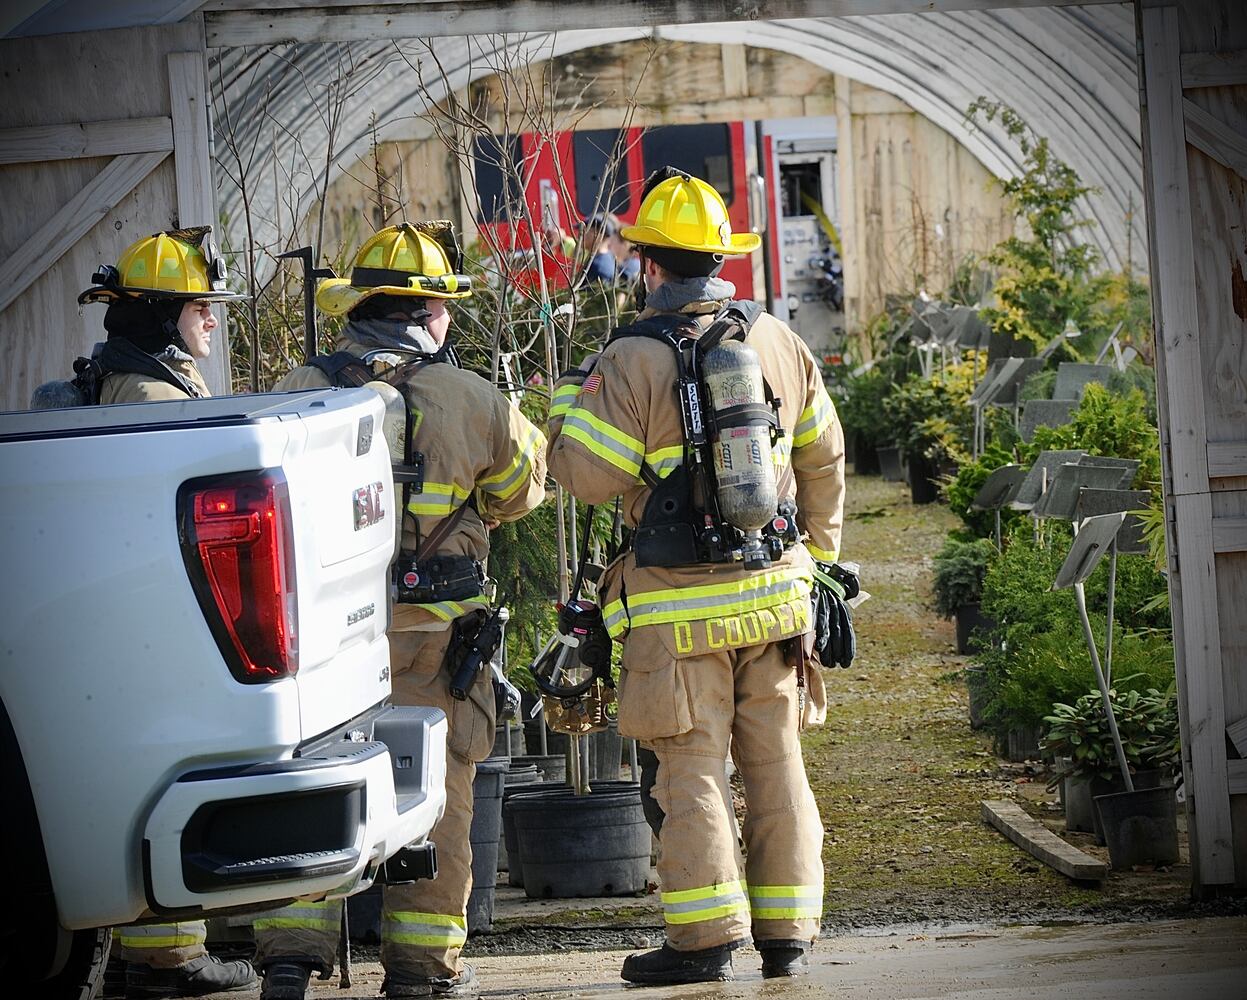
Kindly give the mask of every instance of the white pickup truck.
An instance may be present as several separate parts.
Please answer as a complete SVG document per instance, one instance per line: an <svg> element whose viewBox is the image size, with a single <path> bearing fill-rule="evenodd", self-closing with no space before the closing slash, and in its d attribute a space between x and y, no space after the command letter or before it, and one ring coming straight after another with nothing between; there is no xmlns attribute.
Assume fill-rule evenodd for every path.
<svg viewBox="0 0 1247 1000"><path fill-rule="evenodd" d="M0 981L27 997L80 997L102 958L111 925L259 909L280 900L347 895L378 879L384 862L395 881L429 875L436 868L428 833L444 809L445 717L439 710L389 706L388 565L394 552L396 507L380 397L368 390L321 391L0 414L0 542L5 587L0 616L0 843L7 872L0 925Z"/></svg>

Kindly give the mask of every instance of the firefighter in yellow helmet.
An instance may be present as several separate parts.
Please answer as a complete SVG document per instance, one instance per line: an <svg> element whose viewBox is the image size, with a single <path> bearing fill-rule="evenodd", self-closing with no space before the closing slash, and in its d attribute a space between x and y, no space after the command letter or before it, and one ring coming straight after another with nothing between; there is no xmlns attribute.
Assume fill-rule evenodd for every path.
<svg viewBox="0 0 1247 1000"><path fill-rule="evenodd" d="M244 298L226 290L225 262L216 249L208 227L157 233L129 246L114 266L103 266L93 277L94 284L80 295L79 303L102 302L108 305L103 322L109 336L95 353L94 402L111 404L208 397L209 392L194 362L209 356L212 334L218 324L210 309L213 302ZM220 961L205 950L206 924L201 920L119 927L114 935L119 956L126 964L126 996L156 998L196 996L251 988L257 977L246 961Z"/></svg>
<svg viewBox="0 0 1247 1000"><path fill-rule="evenodd" d="M318 286L317 304L324 312L348 317L337 352L291 372L278 383L277 389L386 383L399 389L409 411L409 452L423 457L421 486L405 486L402 538L394 578L398 595L389 636L395 704L440 707L448 715L447 806L431 837L437 848L437 878L384 889L381 958L386 974L382 990L387 997L471 995L476 989L472 968L459 959L467 935L466 908L472 885L470 838L475 767L492 749L495 724L494 696L488 677L476 681L464 702L450 696L452 636L478 623L486 606L483 565L489 553L489 527L524 516L544 500L544 436L489 381L459 367L447 336L450 323L447 302L470 295L470 280L462 274L462 256L449 223L417 223L385 228L360 247L349 279L331 279ZM263 974L262 1000L303 1000L311 972L329 975L334 961L342 903L298 903L255 920L256 964Z"/></svg>
<svg viewBox="0 0 1247 1000"><path fill-rule="evenodd" d="M79 295L79 303L102 302L108 305L103 321L108 337L94 352L95 398L88 401L108 404L207 397L209 393L195 362L209 356L218 322L212 312L211 303L246 298L227 290L225 262L213 242L209 226L157 233L130 245L115 266L105 265L94 276L95 284Z"/></svg>
<svg viewBox="0 0 1247 1000"><path fill-rule="evenodd" d="M810 350L787 326L750 303L733 303L734 286L718 276L725 256L751 253L761 244L757 235L732 233L724 203L712 186L666 167L648 179L636 224L622 229L623 238L640 246L646 300L634 326L614 331L601 353L558 382L550 411L548 462L552 476L586 504L622 497L624 519L633 530L631 549L606 569L599 592L608 629L623 645L618 728L653 753L647 791L663 814L658 865L666 929L663 947L627 958L621 976L632 983L657 984L731 979L733 950L751 937L761 952L764 977L796 975L805 969L822 913L822 825L805 775L798 736L802 721L815 721L825 701L819 669L806 661L815 560L834 563L840 539L844 488L844 436ZM682 420L705 426L706 413L681 408L693 370L689 343L722 336L722 352L703 355L704 399L726 399L714 446L718 488L712 504L694 458L706 455L682 430ZM729 751L743 777L748 811L743 830L748 862L741 864L725 770ZM723 513L765 495L761 523L743 530ZM753 366L749 392L710 371L723 360Z"/></svg>

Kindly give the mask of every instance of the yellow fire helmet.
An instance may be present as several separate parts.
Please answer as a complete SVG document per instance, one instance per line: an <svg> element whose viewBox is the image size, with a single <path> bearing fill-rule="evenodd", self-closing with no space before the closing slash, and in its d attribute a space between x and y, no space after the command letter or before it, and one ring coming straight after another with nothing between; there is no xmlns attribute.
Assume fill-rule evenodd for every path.
<svg viewBox="0 0 1247 1000"><path fill-rule="evenodd" d="M638 212L636 225L622 227L620 234L623 239L642 246L661 247L706 253L741 255L752 253L761 246L761 237L754 233L733 234L724 201L717 191L703 180L681 173L656 185L645 197Z"/></svg>
<svg viewBox="0 0 1247 1000"><path fill-rule="evenodd" d="M125 298L148 298L221 301L245 299L249 296L228 291L226 262L211 238L211 227L195 227L158 233L137 241L125 250L116 265L104 265L92 277L94 285L80 294L78 302L111 302Z"/></svg>
<svg viewBox="0 0 1247 1000"><path fill-rule="evenodd" d="M405 223L382 229L361 246L356 256L350 278L332 278L322 281L318 287L316 301L319 308L330 315L342 315L370 297L380 294L421 298L462 299L471 295L471 279L463 273L463 256L450 221L441 220L414 224Z"/></svg>

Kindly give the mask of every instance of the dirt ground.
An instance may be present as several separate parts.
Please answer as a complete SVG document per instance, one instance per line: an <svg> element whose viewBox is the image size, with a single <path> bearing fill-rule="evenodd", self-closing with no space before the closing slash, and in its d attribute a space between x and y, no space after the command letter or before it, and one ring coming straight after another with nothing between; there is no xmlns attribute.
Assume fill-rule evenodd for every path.
<svg viewBox="0 0 1247 1000"><path fill-rule="evenodd" d="M807 976L790 980L761 980L757 952L745 948L734 955L736 978L733 982L636 990L619 980L618 971L626 950L567 951L552 955L503 955L472 959L484 998L505 997L521 1000L620 1000L625 996L658 1000L738 1000L759 997L769 1000L936 1000L1190 1000L1244 1000L1247 996L1247 918L1100 925L1008 928L962 932L896 933L834 937L820 942ZM351 989L342 992L335 981L315 985L311 997L356 1000L375 997L383 974L375 958L357 966Z"/></svg>
<svg viewBox="0 0 1247 1000"><path fill-rule="evenodd" d="M859 652L853 668L826 673L829 703L827 724L804 735L807 771L824 821L825 898L824 941L819 945L814 976L788 984L762 983L752 951L740 952L738 984L649 992L674 997L948 997L996 1000L1077 994L1091 998L1247 1000L1247 898L1192 902L1184 833L1181 864L1167 870L1114 872L1098 887L1079 886L1031 858L979 819L982 799L1013 799L1081 850L1107 860L1090 835L1066 834L1056 797L1039 762L1012 764L996 757L989 737L971 730L962 671L968 660L955 654L953 628L931 610L931 562L956 519L941 505L914 507L904 485L853 477L849 483L843 557L861 562L863 587L873 595L856 613ZM620 996L619 963L628 951L660 944L662 921L657 895L603 900L526 900L522 890L499 888L493 933L471 937L464 954L481 971L485 996ZM317 987L316 996L373 996L381 977L375 946L356 947L356 990L339 992L336 981Z"/></svg>

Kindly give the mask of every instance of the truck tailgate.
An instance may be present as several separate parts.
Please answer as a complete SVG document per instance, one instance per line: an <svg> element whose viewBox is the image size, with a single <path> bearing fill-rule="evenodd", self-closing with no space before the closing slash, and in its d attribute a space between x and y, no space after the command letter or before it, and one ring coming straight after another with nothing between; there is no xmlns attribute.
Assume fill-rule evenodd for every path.
<svg viewBox="0 0 1247 1000"><path fill-rule="evenodd" d="M389 580L388 567L394 552L396 508L388 450L381 429L383 406L374 394L368 404L343 408L312 404L301 412L303 434L293 433L283 465L291 496L298 605L300 720L304 740L315 737L385 698L389 692L389 657L386 636Z"/></svg>

